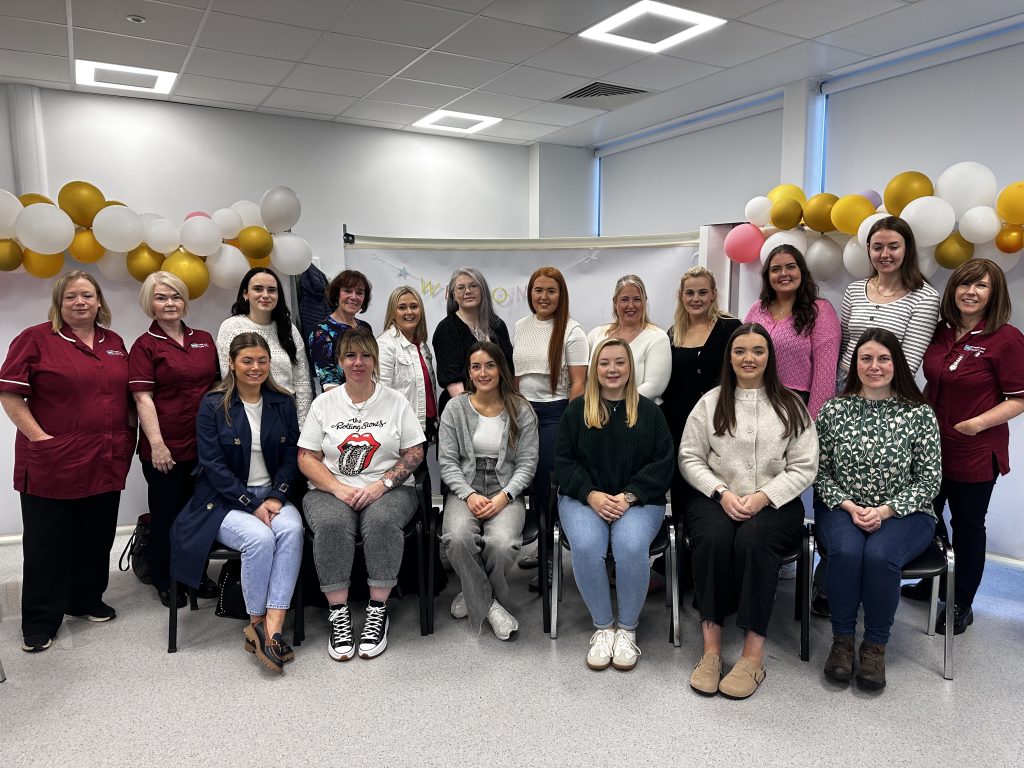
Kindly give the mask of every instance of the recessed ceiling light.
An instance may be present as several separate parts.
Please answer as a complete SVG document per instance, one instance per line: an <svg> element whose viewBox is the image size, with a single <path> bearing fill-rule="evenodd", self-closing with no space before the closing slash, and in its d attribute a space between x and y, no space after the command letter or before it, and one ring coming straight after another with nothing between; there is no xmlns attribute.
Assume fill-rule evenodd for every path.
<svg viewBox="0 0 1024 768"><path fill-rule="evenodd" d="M632 48L650 53L656 53L695 37L727 22L723 19L650 0L642 0L607 19L580 33L581 37L611 44ZM655 41L650 41L612 33L612 30L619 29L645 16L652 16L678 23L674 27L685 25L686 27Z"/></svg>
<svg viewBox="0 0 1024 768"><path fill-rule="evenodd" d="M76 84L95 87L163 94L169 93L178 73L172 72L76 59L75 64Z"/></svg>
<svg viewBox="0 0 1024 768"><path fill-rule="evenodd" d="M125 17L127 21L137 24L141 24L146 22L146 17L136 14L130 14Z"/></svg>
<svg viewBox="0 0 1024 768"><path fill-rule="evenodd" d="M502 118L465 113L443 109L439 109L414 123L414 127L428 128L466 134L475 133L501 122Z"/></svg>

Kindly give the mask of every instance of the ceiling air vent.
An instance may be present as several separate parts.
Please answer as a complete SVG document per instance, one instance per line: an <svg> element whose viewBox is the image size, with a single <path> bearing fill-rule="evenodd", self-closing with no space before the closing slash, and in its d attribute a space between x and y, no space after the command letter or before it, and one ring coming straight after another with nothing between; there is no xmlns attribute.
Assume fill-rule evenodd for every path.
<svg viewBox="0 0 1024 768"><path fill-rule="evenodd" d="M648 95L650 91L600 82L593 82L566 95L556 100L556 103L566 104L597 109L613 110L631 103Z"/></svg>

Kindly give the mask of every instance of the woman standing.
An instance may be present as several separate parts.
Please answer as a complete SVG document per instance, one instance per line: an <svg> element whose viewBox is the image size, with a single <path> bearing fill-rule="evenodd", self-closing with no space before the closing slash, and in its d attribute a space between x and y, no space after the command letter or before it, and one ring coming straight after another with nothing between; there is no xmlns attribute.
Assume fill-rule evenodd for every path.
<svg viewBox="0 0 1024 768"><path fill-rule="evenodd" d="M377 339L379 351L380 383L403 394L414 411L429 442L437 441L437 406L435 396L436 377L434 371L433 356L427 341L427 326L421 296L412 286L403 285L395 289L390 295L386 313L385 330Z"/></svg>
<svg viewBox="0 0 1024 768"><path fill-rule="evenodd" d="M182 321L188 310L189 289L181 279L167 271L158 271L145 278L139 294L139 306L153 321L149 329L134 341L129 356L129 388L133 395L142 431L137 448L148 489L151 532L148 554L151 579L162 603L169 607L169 532L175 517L191 498L194 490L197 455L195 422L201 399L219 376L217 352L212 336L204 330L190 328ZM204 574L199 585L199 597L210 598L217 597L217 585ZM178 595L178 607L185 606L187 595L183 589Z"/></svg>
<svg viewBox="0 0 1024 768"><path fill-rule="evenodd" d="M613 297L613 322L593 329L587 337L591 351L595 349L600 341L606 338L620 338L629 344L635 367L632 373L639 394L660 404L671 374L671 352L667 337L663 330L649 320L647 309L647 293L643 281L638 276L630 274L622 277L617 281Z"/></svg>
<svg viewBox="0 0 1024 768"><path fill-rule="evenodd" d="M936 522L931 502L939 488L940 468L939 435L934 413L915 383L894 333L873 327L861 335L854 350L854 364L842 395L825 403L817 422L821 458L815 485L815 526L827 556L833 642L823 673L832 680L847 683L853 675L855 633L860 606L864 608L864 635L858 655L857 683L863 688L877 691L885 686L885 652L899 599L900 570L923 551L932 539Z"/></svg>
<svg viewBox="0 0 1024 768"><path fill-rule="evenodd" d="M627 341L609 337L598 342L593 354L584 397L571 400L559 425L554 466L559 486L558 515L573 552L573 573L595 627L586 661L589 668L599 671L611 666L624 671L635 668L640 652L636 642L636 628L649 585L649 548L662 524L673 463L671 436L661 412L652 401L639 395L634 379L632 355ZM605 562L610 547L616 566L617 621L612 609L610 584Z"/></svg>
<svg viewBox="0 0 1024 768"><path fill-rule="evenodd" d="M514 371L513 350L507 327L503 320L494 313L490 290L484 277L477 269L463 266L452 273L447 292L447 315L435 329L432 341L437 360L437 380L442 389L437 409L442 413L448 401L466 390L468 350L478 341L490 341L497 344Z"/></svg>
<svg viewBox="0 0 1024 768"><path fill-rule="evenodd" d="M330 607L329 655L337 661L347 661L357 653L368 660L387 650L388 616L386 602L397 581L404 545L404 527L416 512L417 503L412 474L423 458L425 436L407 400L401 394L377 382L379 353L376 341L369 331L358 327L340 336L337 352L345 377L345 383L316 397L299 439L299 468L309 480L310 490L302 500L307 522L314 535L313 553L321 588ZM348 597L357 530L361 533L370 598L358 648L354 642Z"/></svg>
<svg viewBox="0 0 1024 768"><path fill-rule="evenodd" d="M983 576L986 547L985 517L997 476L1009 473L1009 420L1024 412L1024 335L1010 323L1011 302L1004 274L998 265L986 259L972 259L953 272L948 280L941 306L942 320L925 355L926 394L937 415L942 443L942 484L934 503L939 533L949 541L942 515L945 504L949 503L957 565L954 614L954 634L961 634L973 621L972 603ZM924 584L905 587L904 594L918 598L927 590ZM947 632L944 612L939 615L936 632Z"/></svg>
<svg viewBox="0 0 1024 768"><path fill-rule="evenodd" d="M300 331L290 322L291 315L286 303L282 285L277 275L268 268L258 267L249 270L241 281L236 300L231 309L232 315L221 324L217 337L217 346L222 377L226 376L229 366L229 350L232 340L240 333L254 332L260 334L267 342L271 351L272 374L277 385L294 395L300 426L304 420L312 400L312 388L308 367L304 358L304 346Z"/></svg>
<svg viewBox="0 0 1024 768"><path fill-rule="evenodd" d="M462 590L452 602L451 613L456 618L470 617L472 627L479 632L485 617L499 640L510 640L519 624L506 608L510 592L506 575L519 554L526 511L522 496L536 471L538 451L537 419L526 400L516 392L509 368L499 348L491 342L479 342L470 349L468 367L469 391L451 401L441 420L439 458L443 482L450 489L445 502L442 539L450 562L461 580Z"/></svg>
<svg viewBox="0 0 1024 768"><path fill-rule="evenodd" d="M172 577L193 587L198 586L213 539L241 552L243 598L251 621L244 629L245 649L273 672L282 673L283 665L295 656L282 637L282 629L300 567L303 541L303 524L297 509L287 499L289 487L297 475L296 452L298 421L293 397L273 381L271 351L263 335L243 332L231 341L228 352L228 369L224 378L201 402L197 426L200 471L192 499L175 521L172 530Z"/></svg>
<svg viewBox="0 0 1024 768"><path fill-rule="evenodd" d="M768 331L758 324L743 324L730 337L720 386L701 398L687 422L679 451L678 463L686 481L696 490L686 511L696 596L703 632L704 651L690 678L691 688L702 694L741 699L752 695L765 677L764 649L782 558L799 546L805 512L799 496L812 483L818 466L816 432L800 397L781 385L776 371L774 350ZM725 616L737 612L737 625L745 631L742 656L722 679L722 633Z"/></svg>
<svg viewBox="0 0 1024 768"><path fill-rule="evenodd" d="M841 333L840 321L830 302L818 296L818 288L800 251L790 244L782 244L771 251L761 270L762 285L759 301L750 308L743 322L760 324L770 332L778 358L778 372L781 383L802 397L812 419L816 419L821 406L834 394Z"/></svg>
<svg viewBox="0 0 1024 768"><path fill-rule="evenodd" d="M322 388L324 391L344 383L343 373L337 363L336 347L339 336L350 328L361 327L371 330L370 324L355 317L369 308L372 286L364 274L355 270L343 270L331 280L326 289L325 294L328 304L335 309L311 333L308 340L309 353Z"/></svg>
<svg viewBox="0 0 1024 768"><path fill-rule="evenodd" d="M22 649L30 653L49 649L66 614L101 623L115 618L117 612L102 599L108 583L110 551L114 537L120 496L131 461L136 433L129 407L127 352L121 338L109 329L112 314L94 277L79 269L62 274L54 283L48 322L28 327L13 340L0 372L0 403L17 430L15 442L14 488L20 495L23 525Z"/></svg>

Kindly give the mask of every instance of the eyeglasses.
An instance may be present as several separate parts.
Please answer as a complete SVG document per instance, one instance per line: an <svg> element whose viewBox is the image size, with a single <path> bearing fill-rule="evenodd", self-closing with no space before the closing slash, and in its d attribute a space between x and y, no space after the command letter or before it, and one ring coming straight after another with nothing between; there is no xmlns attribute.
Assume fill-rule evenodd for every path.
<svg viewBox="0 0 1024 768"><path fill-rule="evenodd" d="M456 285L454 288L454 292L458 294L463 294L469 292L475 292L480 289L480 285L476 283L472 283L467 285Z"/></svg>

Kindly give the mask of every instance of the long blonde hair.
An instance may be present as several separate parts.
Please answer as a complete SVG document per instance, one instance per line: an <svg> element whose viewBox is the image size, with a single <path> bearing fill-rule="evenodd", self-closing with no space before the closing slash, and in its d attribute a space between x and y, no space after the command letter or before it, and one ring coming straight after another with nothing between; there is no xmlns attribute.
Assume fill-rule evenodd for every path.
<svg viewBox="0 0 1024 768"><path fill-rule="evenodd" d="M704 278L708 280L709 285L715 296L708 310L708 319L712 326L719 317L730 317L730 315L719 308L716 281L714 274L705 267L699 265L690 268L684 272L681 278L678 292L671 339L673 346L681 347L684 338L690 326L690 319L689 314L686 310L682 294L685 288L685 284L688 279Z"/></svg>
<svg viewBox="0 0 1024 768"><path fill-rule="evenodd" d="M259 348L266 352L269 358L272 354L267 341L260 334L253 332L245 332L235 336L229 346L229 358L232 363L245 348ZM223 393L222 404L227 425L232 425L229 408L237 389L237 381L233 370L229 366L223 378L211 388L210 392ZM268 370L268 376L261 388L273 391L293 397L291 393L279 386L274 380L272 375Z"/></svg>
<svg viewBox="0 0 1024 768"><path fill-rule="evenodd" d="M601 394L597 374L599 356L604 349L611 346L620 346L625 349L629 365L629 374L624 394L627 427L632 427L637 423L639 395L635 381L634 359L628 343L618 337L609 337L600 341L595 349L591 359L584 396L584 420L587 427L599 429L609 421L610 411Z"/></svg>
<svg viewBox="0 0 1024 768"><path fill-rule="evenodd" d="M428 336L427 325L423 300L418 291L410 285L401 285L392 291L389 298L385 315L385 330L394 327L397 332L402 335L397 323L397 311L401 297L408 294L414 297L420 307L420 319L415 330L413 342L417 344L426 343Z"/></svg>

